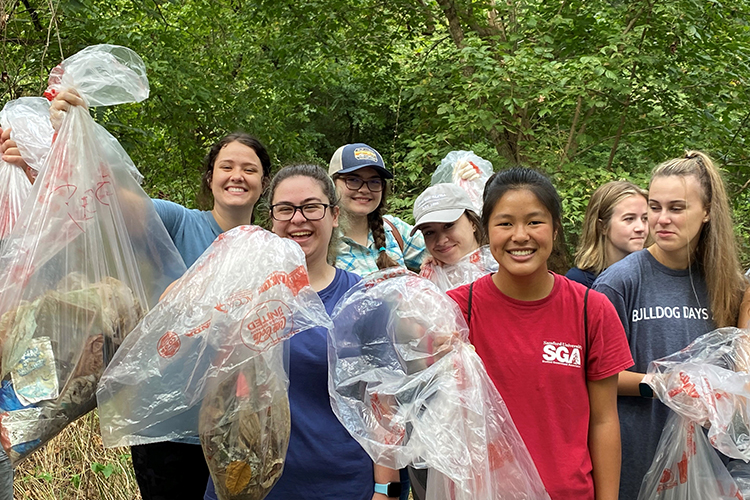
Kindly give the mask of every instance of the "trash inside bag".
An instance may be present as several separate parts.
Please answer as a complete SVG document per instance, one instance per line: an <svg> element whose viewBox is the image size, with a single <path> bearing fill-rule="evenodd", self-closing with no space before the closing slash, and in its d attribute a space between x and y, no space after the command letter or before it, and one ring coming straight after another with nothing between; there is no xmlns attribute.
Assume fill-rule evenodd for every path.
<svg viewBox="0 0 750 500"><path fill-rule="evenodd" d="M750 338L749 331L735 328L722 328L699 337L683 350L650 363L644 382L652 387L656 396L672 410L698 424L708 428L708 438L713 446L727 456L746 461L750 460Z"/></svg>
<svg viewBox="0 0 750 500"><path fill-rule="evenodd" d="M454 264L439 264L433 260L425 263L420 271L420 275L434 283L440 290L444 292L475 281L483 276L498 271L498 265L491 253L488 246L483 246L478 249L466 255Z"/></svg>
<svg viewBox="0 0 750 500"><path fill-rule="evenodd" d="M701 426L671 411L661 436L653 463L645 476L637 500L689 500L696 499L733 500L742 499L737 485L708 441Z"/></svg>
<svg viewBox="0 0 750 500"><path fill-rule="evenodd" d="M465 190L476 209L477 214L481 214L483 203L483 193L485 184L493 172L492 164L478 156L472 151L452 151L444 157L432 176L431 185L442 183L454 183ZM469 167L474 171L468 176L464 173Z"/></svg>
<svg viewBox="0 0 750 500"><path fill-rule="evenodd" d="M243 365L294 334L314 326L331 327L331 322L319 297L309 285L304 254L296 243L254 226L240 226L221 235L204 253L127 338L101 378L97 395L102 436L105 447L133 445L198 436L200 405L215 407L216 403L206 402L225 396L227 384L238 377L237 370L252 378ZM200 432L205 436L223 432L225 422L219 418L215 432L203 425ZM226 399L226 412L233 412L240 402ZM270 405L275 420L283 413L282 408ZM279 382L273 381L286 387L286 374L276 373ZM282 448L273 448L283 457ZM218 456L213 450L206 455Z"/></svg>
<svg viewBox="0 0 750 500"><path fill-rule="evenodd" d="M337 304L332 316L335 325L328 342L329 362L329 392L334 412L343 425L377 464L396 469L411 465L420 468L430 468L430 478L443 476L440 487L428 488L428 499L549 499L540 477L500 395L488 375L481 360L468 343L468 329L457 305L430 282L407 271L393 268L371 274L349 290Z"/></svg>
<svg viewBox="0 0 750 500"><path fill-rule="evenodd" d="M739 460L733 460L727 465L727 469L731 476L735 480L743 499L750 499L750 464L748 464Z"/></svg>
<svg viewBox="0 0 750 500"><path fill-rule="evenodd" d="M9 410L2 427L13 437L9 455L14 464L53 437L66 425L95 407L95 388L103 369L119 345L165 288L185 271L184 263L155 211L151 201L132 176L127 155L114 162L103 144L110 140L101 136L86 108L75 107L66 113L51 149L44 161L25 208L0 250L0 346L2 350L2 378L11 381L16 397L28 408ZM90 102L103 102L94 92L101 87L108 96L120 88L145 87L145 94L129 96L131 101L146 98L148 87L134 72L112 53L128 55L127 62L139 57L129 49L97 46L81 51L87 61L99 60L97 72L80 63L82 57L74 55L53 70L53 75L81 84L76 89ZM89 78L99 81L98 86L87 84Z"/></svg>
<svg viewBox="0 0 750 500"><path fill-rule="evenodd" d="M290 411L287 393L288 383L283 362L283 345L277 345L250 359L228 377L217 383L216 379L210 382L200 410L199 425L201 442L219 500L262 500L281 477L290 435Z"/></svg>

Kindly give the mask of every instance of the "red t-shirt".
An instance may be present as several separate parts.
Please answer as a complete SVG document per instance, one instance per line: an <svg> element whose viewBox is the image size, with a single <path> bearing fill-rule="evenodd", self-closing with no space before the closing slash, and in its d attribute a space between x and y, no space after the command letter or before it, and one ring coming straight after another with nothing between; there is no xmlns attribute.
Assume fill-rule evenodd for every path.
<svg viewBox="0 0 750 500"><path fill-rule="evenodd" d="M489 274L473 284L470 338L504 400L521 435L553 500L594 498L592 467L588 446L589 412L588 390L582 369L582 356L587 347L584 338L584 296L587 288L553 272L555 281L552 291L546 298L535 301L523 301L512 299L498 290ZM586 368L587 380L601 380L632 366L633 362L623 328L613 306L604 295L591 290L588 297L588 350ZM469 284L447 292L455 300L468 320Z"/></svg>

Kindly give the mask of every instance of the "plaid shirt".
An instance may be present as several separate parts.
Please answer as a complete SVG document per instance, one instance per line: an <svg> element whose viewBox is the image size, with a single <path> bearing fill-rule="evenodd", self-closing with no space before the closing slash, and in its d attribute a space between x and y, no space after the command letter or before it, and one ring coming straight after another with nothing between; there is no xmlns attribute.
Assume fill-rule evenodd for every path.
<svg viewBox="0 0 750 500"><path fill-rule="evenodd" d="M416 232L414 236L408 236L413 227L396 217L386 215L385 217L397 228L404 242L404 248L402 252L389 224L384 223L386 242L386 254L400 265L418 272L423 261L427 255L424 240L420 231ZM340 240L336 262L336 267L363 276L378 270L376 261L379 255L379 249L375 247L372 231L368 232L367 246L363 246L350 238L343 236Z"/></svg>

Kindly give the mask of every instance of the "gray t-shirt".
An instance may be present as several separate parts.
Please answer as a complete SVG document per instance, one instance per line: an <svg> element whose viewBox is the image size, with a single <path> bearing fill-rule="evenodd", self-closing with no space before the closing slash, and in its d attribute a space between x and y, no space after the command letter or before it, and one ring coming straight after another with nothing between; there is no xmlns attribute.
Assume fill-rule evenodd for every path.
<svg viewBox="0 0 750 500"><path fill-rule="evenodd" d="M628 370L645 373L651 361L679 351L698 337L715 329L705 282L701 271L695 266L690 270L673 270L659 263L646 249L634 253L606 269L594 282L593 289L603 293L611 300L623 324L635 365ZM620 395L618 402L622 444L622 467L619 499L624 500L636 500L644 476L650 466L669 411L660 401Z"/></svg>

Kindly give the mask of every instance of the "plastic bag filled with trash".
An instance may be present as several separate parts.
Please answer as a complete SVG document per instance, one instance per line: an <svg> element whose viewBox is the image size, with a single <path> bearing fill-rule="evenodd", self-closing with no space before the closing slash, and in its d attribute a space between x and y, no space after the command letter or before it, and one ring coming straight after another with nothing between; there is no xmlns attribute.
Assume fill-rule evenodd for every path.
<svg viewBox="0 0 750 500"><path fill-rule="evenodd" d="M11 384L4 384L2 425L9 439L4 441L12 461L17 462L95 406L95 390L103 369L121 342L168 285L185 271L185 266L149 199L132 174L132 163L121 148L114 154L113 138L95 123L85 107L73 107L64 115L55 140L46 156L25 208L0 249L0 346L2 350L1 376ZM144 63L131 49L103 44L87 48L65 60L50 73L49 96L66 87L74 89L92 106L137 102L149 96Z"/></svg>
<svg viewBox="0 0 750 500"><path fill-rule="evenodd" d="M330 328L332 324L318 295L309 285L304 253L296 243L254 226L241 226L220 235L128 337L103 375L98 390L99 412L102 437L106 446L136 445L199 435L220 498L245 499L262 498L279 477L289 438L288 378L282 360L283 341L297 333L316 326Z"/></svg>
<svg viewBox="0 0 750 500"><path fill-rule="evenodd" d="M430 468L428 499L549 499L540 477L500 395L488 375L481 360L468 343L468 329L457 305L430 282L407 271L393 268L371 274L349 290L340 300L333 312L334 328L329 339L329 392L334 412L345 427L377 464L396 469L411 465L420 468Z"/></svg>

